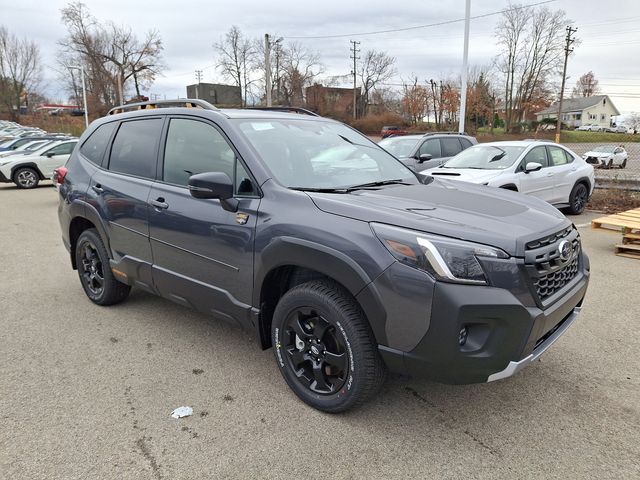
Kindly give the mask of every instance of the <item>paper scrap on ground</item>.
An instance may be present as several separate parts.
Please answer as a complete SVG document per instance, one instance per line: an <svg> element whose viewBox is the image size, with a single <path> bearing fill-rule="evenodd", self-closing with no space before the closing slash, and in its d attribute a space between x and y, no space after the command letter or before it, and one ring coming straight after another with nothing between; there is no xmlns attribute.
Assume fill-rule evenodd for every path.
<svg viewBox="0 0 640 480"><path fill-rule="evenodd" d="M190 416L193 414L193 410L191 407L183 406L174 410L171 414L172 417L177 419L180 418Z"/></svg>

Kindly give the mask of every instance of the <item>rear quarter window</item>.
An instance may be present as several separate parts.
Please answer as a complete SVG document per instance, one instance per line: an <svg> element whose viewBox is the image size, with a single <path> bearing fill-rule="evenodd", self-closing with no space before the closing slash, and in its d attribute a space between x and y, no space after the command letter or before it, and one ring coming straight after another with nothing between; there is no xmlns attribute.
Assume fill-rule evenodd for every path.
<svg viewBox="0 0 640 480"><path fill-rule="evenodd" d="M104 124L97 128L83 144L80 148L80 153L88 160L97 165L101 165L103 157L108 145L108 143L117 125L117 122L112 122Z"/></svg>

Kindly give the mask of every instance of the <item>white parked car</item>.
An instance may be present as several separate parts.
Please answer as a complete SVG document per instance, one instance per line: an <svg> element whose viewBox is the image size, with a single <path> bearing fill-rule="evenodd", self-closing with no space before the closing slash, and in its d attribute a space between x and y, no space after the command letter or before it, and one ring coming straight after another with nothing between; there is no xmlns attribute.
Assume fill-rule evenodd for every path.
<svg viewBox="0 0 640 480"><path fill-rule="evenodd" d="M628 133L629 129L626 126L622 125L618 125L616 126L607 128L606 131L612 133Z"/></svg>
<svg viewBox="0 0 640 480"><path fill-rule="evenodd" d="M526 140L485 143L468 148L446 162L443 166L420 172L435 177L442 177L512 190L538 197L560 208L567 208L570 214L581 214L593 191L595 182L593 167L567 148L549 141L530 141Z"/></svg>
<svg viewBox="0 0 640 480"><path fill-rule="evenodd" d="M587 124L576 128L577 131L593 131L597 132L604 131L605 127L600 125L594 124Z"/></svg>
<svg viewBox="0 0 640 480"><path fill-rule="evenodd" d="M77 139L57 142L45 148L37 151L31 154L19 155L14 155L0 159L0 182L13 182L20 188L28 189L36 187L41 180L52 178L55 169L65 164L77 143Z"/></svg>
<svg viewBox="0 0 640 480"><path fill-rule="evenodd" d="M586 162L595 166L610 168L614 166L617 166L621 168L625 168L628 160L628 154L622 146L610 145L600 145L583 154L582 157Z"/></svg>

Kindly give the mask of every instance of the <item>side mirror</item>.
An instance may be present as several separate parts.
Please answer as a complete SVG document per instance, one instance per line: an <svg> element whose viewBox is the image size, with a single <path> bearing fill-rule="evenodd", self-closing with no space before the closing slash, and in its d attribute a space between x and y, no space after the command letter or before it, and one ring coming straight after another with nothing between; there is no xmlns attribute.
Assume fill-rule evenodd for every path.
<svg viewBox="0 0 640 480"><path fill-rule="evenodd" d="M222 207L226 210L232 212L237 211L239 203L237 199L233 198L234 192L233 183L227 174L220 172L206 172L200 174L192 175L188 181L188 186L190 193L194 198L205 199L219 199Z"/></svg>
<svg viewBox="0 0 640 480"><path fill-rule="evenodd" d="M48 152L47 154L46 152L46 157L50 158L54 156L56 154L53 152Z"/></svg>
<svg viewBox="0 0 640 480"><path fill-rule="evenodd" d="M542 169L542 165L540 163L536 162L528 162L525 167L524 172L524 173L528 173L538 171Z"/></svg>
<svg viewBox="0 0 640 480"><path fill-rule="evenodd" d="M420 154L418 158L418 162L421 163L431 160L433 158L431 154Z"/></svg>

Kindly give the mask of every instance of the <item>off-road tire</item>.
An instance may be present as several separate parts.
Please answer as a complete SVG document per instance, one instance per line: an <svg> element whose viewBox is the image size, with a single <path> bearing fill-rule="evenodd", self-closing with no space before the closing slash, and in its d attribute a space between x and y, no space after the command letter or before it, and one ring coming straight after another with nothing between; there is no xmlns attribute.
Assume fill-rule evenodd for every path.
<svg viewBox="0 0 640 480"><path fill-rule="evenodd" d="M114 305L126 299L130 291L131 287L117 280L111 270L108 253L100 236L96 229L91 228L82 232L77 241L74 254L81 284L88 298L95 303L102 306Z"/></svg>
<svg viewBox="0 0 640 480"><path fill-rule="evenodd" d="M282 296L275 309L271 331L276 362L284 379L296 395L307 404L319 410L331 413L342 412L360 405L376 393L384 381L386 371L385 366L377 350L377 344L363 312L353 297L341 286L331 280L313 280L294 287ZM306 348L326 344L342 345L347 366L341 370L329 362L325 363L318 357L312 357L312 351ZM303 326L325 325L325 333L320 336L320 343L314 343L315 327L304 331L304 342L290 325L297 320ZM325 382L331 390L324 392L315 391L322 383L322 379L329 379L334 368L339 372L344 372L344 380L336 379L337 386ZM320 382L307 379L314 376L318 370L322 378ZM317 370L308 367L323 366ZM339 346L332 349L339 352ZM305 348L298 350L303 343ZM331 347L327 347L327 356Z"/></svg>

